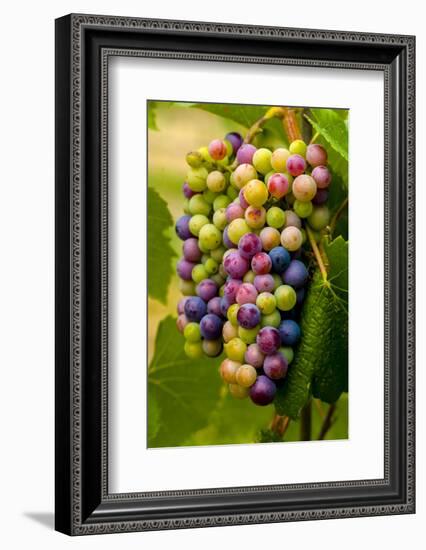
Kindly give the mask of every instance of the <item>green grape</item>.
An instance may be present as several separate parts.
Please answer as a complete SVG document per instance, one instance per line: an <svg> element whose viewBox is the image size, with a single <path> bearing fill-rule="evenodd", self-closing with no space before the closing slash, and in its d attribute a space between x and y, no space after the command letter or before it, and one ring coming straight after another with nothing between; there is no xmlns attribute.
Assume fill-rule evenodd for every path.
<svg viewBox="0 0 426 550"><path fill-rule="evenodd" d="M281 317L280 312L276 309L275 311L270 314L261 316L261 320L260 324L262 328L264 327L271 326L275 328L278 328L281 323Z"/></svg>
<svg viewBox="0 0 426 550"><path fill-rule="evenodd" d="M271 164L271 160L272 154L270 150L265 148L260 148L256 150L253 156L252 163L255 168L259 172L264 175L268 173L272 168Z"/></svg>
<svg viewBox="0 0 426 550"><path fill-rule="evenodd" d="M313 206L311 201L306 202L302 202L296 199L293 205L294 212L301 218L305 218L309 217L312 213L313 209Z"/></svg>
<svg viewBox="0 0 426 550"><path fill-rule="evenodd" d="M274 295L268 292L263 292L258 295L256 300L256 304L260 311L262 315L267 315L271 314L275 311L276 307L276 299Z"/></svg>
<svg viewBox="0 0 426 550"><path fill-rule="evenodd" d="M293 154L298 154L304 158L306 157L306 153L307 147L306 143L302 140L301 139L297 139L290 144L289 149L290 153Z"/></svg>
<svg viewBox="0 0 426 550"><path fill-rule="evenodd" d="M279 229L284 226L286 218L285 212L280 207L273 206L266 212L266 221L269 226Z"/></svg>
<svg viewBox="0 0 426 550"><path fill-rule="evenodd" d="M219 288L219 296L223 297L223 291L222 289L222 294L220 293L222 288L222 286L225 281L225 280L221 275L220 273L216 273L216 274L210 276L210 280L211 279L216 283Z"/></svg>
<svg viewBox="0 0 426 550"><path fill-rule="evenodd" d="M212 163L213 161L213 160L208 151L208 147L207 146L203 146L198 149L198 151L205 162Z"/></svg>
<svg viewBox="0 0 426 550"><path fill-rule="evenodd" d="M208 273L203 264L196 264L192 270L192 277L193 281L197 284L201 282L204 279L208 278Z"/></svg>
<svg viewBox="0 0 426 550"><path fill-rule="evenodd" d="M247 345L239 338L234 338L224 345L225 352L228 358L233 360L242 362L244 360L244 356L247 348Z"/></svg>
<svg viewBox="0 0 426 550"><path fill-rule="evenodd" d="M253 283L256 276L254 272L251 270L250 270L244 275L243 280L244 281L242 282L254 284Z"/></svg>
<svg viewBox="0 0 426 550"><path fill-rule="evenodd" d="M224 210L231 202L231 200L227 195L221 194L214 199L213 206L213 210L216 211L223 208Z"/></svg>
<svg viewBox="0 0 426 550"><path fill-rule="evenodd" d="M228 320L230 321L232 325L237 326L238 326L237 314L240 306L237 303L233 304L228 308L227 315Z"/></svg>
<svg viewBox="0 0 426 550"><path fill-rule="evenodd" d="M316 231L320 231L328 225L330 221L330 212L327 206L323 205L314 207L313 211L308 218L308 223L310 227Z"/></svg>
<svg viewBox="0 0 426 550"><path fill-rule="evenodd" d="M192 359L198 359L202 357L203 357L203 352L202 343L200 342L193 342L185 341L184 347L184 351L187 356Z"/></svg>
<svg viewBox="0 0 426 550"><path fill-rule="evenodd" d="M217 170L214 170L208 174L206 182L207 186L209 190L215 193L219 193L225 189L227 184L226 179L223 173Z"/></svg>
<svg viewBox="0 0 426 550"><path fill-rule="evenodd" d="M282 283L282 279L279 274L275 273L273 273L272 276L274 280L274 292Z"/></svg>
<svg viewBox="0 0 426 550"><path fill-rule="evenodd" d="M276 300L278 309L285 311L290 311L296 304L297 298L295 290L291 286L287 285L281 285L276 289L274 293Z"/></svg>
<svg viewBox="0 0 426 550"><path fill-rule="evenodd" d="M194 236L198 236L201 229L204 225L209 224L209 220L207 216L202 214L198 214L193 216L192 216L189 222L189 227L190 231Z"/></svg>
<svg viewBox="0 0 426 550"><path fill-rule="evenodd" d="M294 351L292 347L288 346L284 346L279 349L279 352L281 352L283 356L287 359L288 364L289 364L293 361L294 355Z"/></svg>
<svg viewBox="0 0 426 550"><path fill-rule="evenodd" d="M211 209L211 205L207 203L203 196L199 194L195 194L189 201L189 210L192 215L196 215L201 214L199 215L209 216Z"/></svg>
<svg viewBox="0 0 426 550"><path fill-rule="evenodd" d="M222 234L220 230L216 226L212 224L206 224L200 229L199 234L199 242L204 249L213 250L221 245L222 239Z"/></svg>
<svg viewBox="0 0 426 550"><path fill-rule="evenodd" d="M238 337L246 344L250 344L255 343L257 334L259 332L260 328L259 326L249 329L244 328L240 326L239 326L237 330L238 330Z"/></svg>
<svg viewBox="0 0 426 550"><path fill-rule="evenodd" d="M207 272L210 275L216 274L218 272L219 266L218 262L211 258L212 257L208 258L204 265Z"/></svg>
<svg viewBox="0 0 426 550"><path fill-rule="evenodd" d="M193 168L197 168L201 166L203 161L203 158L199 151L190 151L186 156L186 161L189 166Z"/></svg>
<svg viewBox="0 0 426 550"><path fill-rule="evenodd" d="M192 191L196 192L200 192L205 190L207 186L206 182L208 174L208 170L202 166L198 168L191 168L188 172L187 177L187 181L188 185Z"/></svg>
<svg viewBox="0 0 426 550"><path fill-rule="evenodd" d="M231 200L231 201L237 198L238 196L238 191L235 187L229 186L226 191L227 195Z"/></svg>
<svg viewBox="0 0 426 550"><path fill-rule="evenodd" d="M189 342L197 342L201 341L201 335L200 326L198 323L194 322L190 322L185 326L184 330L184 334L183 332L185 339Z"/></svg>
<svg viewBox="0 0 426 550"><path fill-rule="evenodd" d="M225 208L221 208L217 210L216 210L213 215L213 222L216 227L220 230L223 231L225 228L227 224L226 210Z"/></svg>
<svg viewBox="0 0 426 550"><path fill-rule="evenodd" d="M239 218L232 220L228 227L228 236L231 241L237 245L241 237L246 234L250 232L250 228L245 220L246 219Z"/></svg>
<svg viewBox="0 0 426 550"><path fill-rule="evenodd" d="M193 281L189 281L181 279L179 279L179 289L182 295L185 296L194 296L196 293L195 284Z"/></svg>
<svg viewBox="0 0 426 550"><path fill-rule="evenodd" d="M224 254L226 250L224 246L219 246L219 247L211 251L210 254L213 260L214 259L216 262L220 263L222 261L223 257Z"/></svg>
<svg viewBox="0 0 426 550"><path fill-rule="evenodd" d="M268 191L266 186L261 180L253 179L246 184L244 188L244 197L248 204L255 207L260 207L267 201L268 197Z"/></svg>
<svg viewBox="0 0 426 550"><path fill-rule="evenodd" d="M207 189L203 191L202 195L204 199L209 205L213 205L215 199L216 199L218 195L219 194L214 192L209 189Z"/></svg>

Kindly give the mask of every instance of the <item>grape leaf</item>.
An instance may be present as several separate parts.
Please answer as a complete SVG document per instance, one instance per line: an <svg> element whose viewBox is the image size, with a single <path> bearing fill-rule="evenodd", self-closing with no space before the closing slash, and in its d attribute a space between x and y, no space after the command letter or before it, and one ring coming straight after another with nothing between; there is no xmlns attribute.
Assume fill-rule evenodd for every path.
<svg viewBox="0 0 426 550"><path fill-rule="evenodd" d="M185 354L183 348L184 340L182 335L176 330L176 320L169 315L159 324L155 344L155 352L148 369L148 419L153 413L155 421L148 421L148 447L168 447L181 445L196 431L205 426L212 411L219 399L219 392L221 384L218 368L222 358L214 358L190 359Z"/></svg>
<svg viewBox="0 0 426 550"><path fill-rule="evenodd" d="M315 130L323 136L335 151L336 151L348 162L348 129L346 121L341 118L335 111L331 109L315 108L311 109L312 117L305 115Z"/></svg>
<svg viewBox="0 0 426 550"><path fill-rule="evenodd" d="M287 376L277 394L275 403L278 414L298 418L300 412L312 393L316 397L330 403L336 401L342 392L347 390L347 348L348 328L347 293L348 243L340 236L325 247L330 265L328 279L325 283L320 272L316 270L309 288L302 313L301 322L302 338Z"/></svg>
<svg viewBox="0 0 426 550"><path fill-rule="evenodd" d="M231 104L198 103L190 105L191 107L201 109L203 110L231 120L247 128L249 128L260 118L264 115L269 108L268 106L247 105Z"/></svg>
<svg viewBox="0 0 426 550"><path fill-rule="evenodd" d="M148 292L151 297L158 300L164 304L167 304L167 295L169 286L173 272L172 267L172 259L175 253L170 243L170 239L165 233L168 228L173 225L173 220L168 208L167 204L152 187L148 187L148 277Z"/></svg>

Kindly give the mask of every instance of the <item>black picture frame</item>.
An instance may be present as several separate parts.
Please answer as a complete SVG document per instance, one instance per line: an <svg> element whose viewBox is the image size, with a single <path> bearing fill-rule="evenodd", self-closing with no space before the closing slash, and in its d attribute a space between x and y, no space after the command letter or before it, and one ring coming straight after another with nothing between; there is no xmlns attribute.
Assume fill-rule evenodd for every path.
<svg viewBox="0 0 426 550"><path fill-rule="evenodd" d="M56 470L56 530L71 535L78 535L134 531L411 513L415 512L414 385L414 315L415 87L415 37L407 36L268 27L71 14L56 20L56 428L55 432ZM107 192L106 131L108 116L107 80L108 58L112 55L138 55L155 58L192 59L209 62L234 61L382 71L384 75L385 235L385 382L384 479L367 480L147 493L109 494L107 463L107 406L108 400L107 357Z"/></svg>

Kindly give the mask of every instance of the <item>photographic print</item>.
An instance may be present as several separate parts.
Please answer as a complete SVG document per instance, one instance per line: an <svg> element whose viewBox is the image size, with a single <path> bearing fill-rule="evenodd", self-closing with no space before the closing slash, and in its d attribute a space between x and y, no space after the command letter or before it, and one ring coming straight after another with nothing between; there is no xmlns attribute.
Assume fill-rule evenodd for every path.
<svg viewBox="0 0 426 550"><path fill-rule="evenodd" d="M148 448L348 439L348 144L349 110L307 107L147 101L148 165L147 233L148 237Z"/></svg>

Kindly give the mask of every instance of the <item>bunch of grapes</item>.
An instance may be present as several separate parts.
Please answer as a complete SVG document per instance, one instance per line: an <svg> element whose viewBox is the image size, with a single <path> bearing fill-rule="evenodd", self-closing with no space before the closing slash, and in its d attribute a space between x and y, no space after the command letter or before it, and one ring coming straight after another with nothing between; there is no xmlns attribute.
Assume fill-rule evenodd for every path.
<svg viewBox="0 0 426 550"><path fill-rule="evenodd" d="M184 297L179 301L177 325L185 338L185 353L194 360L204 355L216 357L224 350L226 357L220 365L220 374L235 398L249 397L257 405L269 405L274 399L278 386L286 376L302 333L298 321L307 283L310 275L303 246L307 238L306 233L307 225L312 237L318 240L320 231L328 225L330 216L326 205L331 178L325 149L319 144L307 144L299 139L292 142L288 149L281 147L271 150L244 143L239 133L229 133L223 139L215 139L209 145L187 155L189 170L183 189L185 214L176 222L176 233L183 241L183 255L177 265L181 291Z"/></svg>

